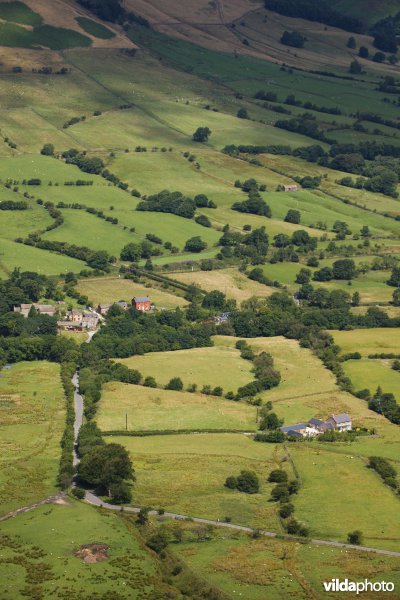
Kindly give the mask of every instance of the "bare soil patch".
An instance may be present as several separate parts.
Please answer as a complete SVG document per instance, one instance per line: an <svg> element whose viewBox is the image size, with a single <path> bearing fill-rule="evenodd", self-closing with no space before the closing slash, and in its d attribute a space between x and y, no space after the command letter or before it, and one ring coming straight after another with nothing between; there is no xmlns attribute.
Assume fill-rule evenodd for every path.
<svg viewBox="0 0 400 600"><path fill-rule="evenodd" d="M108 554L109 546L105 544L86 544L82 546L73 554L87 564L91 564L104 561L108 559Z"/></svg>

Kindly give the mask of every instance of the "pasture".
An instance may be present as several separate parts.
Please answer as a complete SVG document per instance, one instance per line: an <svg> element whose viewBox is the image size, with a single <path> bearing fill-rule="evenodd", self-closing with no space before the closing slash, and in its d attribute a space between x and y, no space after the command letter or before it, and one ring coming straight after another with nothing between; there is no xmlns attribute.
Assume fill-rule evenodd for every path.
<svg viewBox="0 0 400 600"><path fill-rule="evenodd" d="M20 267L22 271L35 271L41 274L48 275L55 275L71 271L77 273L85 267L85 263L76 259L54 253L15 242L4 238L0 238L0 276L3 278L10 274L14 268Z"/></svg>
<svg viewBox="0 0 400 600"><path fill-rule="evenodd" d="M2 515L11 510L42 500L56 491L56 487L60 449L60 441L64 429L65 407L64 395L59 375L59 367L56 363L38 362L21 362L1 371L0 386L1 449L0 472L0 510Z"/></svg>
<svg viewBox="0 0 400 600"><path fill-rule="evenodd" d="M81 279L77 286L77 290L82 294L88 296L95 306L101 303L112 303L121 300L131 301L133 297L148 295L158 309L172 309L187 305L187 301L182 297L155 287L148 283L142 284L126 279L114 277L103 277L92 279Z"/></svg>
<svg viewBox="0 0 400 600"><path fill-rule="evenodd" d="M352 454L351 448L346 455L330 451L328 443L325 451L320 447L314 450L311 445L299 445L291 447L290 452L302 479L302 486L298 494L294 499L296 517L307 523L313 537L333 540L346 541L347 533L358 529L364 533L365 545L396 550L400 540L400 528L398 520L398 500L392 490L384 484L378 475L366 467L367 462ZM367 488L368 494L364 493Z"/></svg>
<svg viewBox="0 0 400 600"><path fill-rule="evenodd" d="M388 360L368 359L362 359L360 360L354 360L346 361L343 366L345 373L352 381L355 390L359 390L367 388L373 393L379 385L385 393L393 393L396 399L400 404L400 373L391 368L392 361Z"/></svg>
<svg viewBox="0 0 400 600"><path fill-rule="evenodd" d="M115 37L115 33L100 23L92 20L85 17L76 17L76 20L81 28L88 34L101 39L110 39Z"/></svg>
<svg viewBox="0 0 400 600"><path fill-rule="evenodd" d="M119 443L125 446L130 453L135 469L137 477L133 495L133 503L146 506L160 507L177 513L213 519L229 516L236 523L280 531L275 505L267 503L273 485L265 482L269 472L276 467L282 456L272 444L257 444L250 438L241 434L212 434L171 435L143 437L115 436L107 437L106 441ZM253 470L260 476L260 492L250 495L226 488L224 484L227 476L239 474L242 469Z"/></svg>
<svg viewBox="0 0 400 600"><path fill-rule="evenodd" d="M57 504L45 505L33 511L1 523L0 534L0 571L2 583L2 599L9 600L24 597L28 588L33 593L32 573L34 573L35 593L44 598L51 598L56 594L58 598L70 598L76 596L84 600L95 597L113 596L125 600L138 600L162 588L156 562L145 549L134 528L117 514L102 511L68 498ZM75 554L83 545L104 544L107 548L107 559L102 561L86 562Z"/></svg>
<svg viewBox="0 0 400 600"><path fill-rule="evenodd" d="M126 384L111 382L104 385L97 418L98 425L104 431L124 431L127 417L128 431L158 430L218 430L227 429L247 431L255 431L257 415L256 408L245 403L232 401L216 397L212 397L198 393L179 392Z"/></svg>
<svg viewBox="0 0 400 600"><path fill-rule="evenodd" d="M373 581L394 581L397 588L400 584L399 570L400 564L399 558L381 556L358 551L346 551L336 548L319 547L309 544L296 544L265 538L250 540L246 535L230 534L224 531L215 533L212 539L205 544L193 543L188 534L183 543L176 546L175 550L183 561L203 578L226 593L230 597L241 597L251 600L265 600L267 593L270 600L279 600L290 597L300 600L323 597L336 598L337 594L324 592L322 582L337 577L339 571L342 577L354 581L367 577Z"/></svg>
<svg viewBox="0 0 400 600"><path fill-rule="evenodd" d="M197 384L199 391L203 385L221 386L225 392L232 391L236 392L237 388L246 384L254 378L251 372L253 366L251 362L240 358L240 350L227 346L221 346L206 348L196 348L185 350L179 350L167 352L153 352L140 356L135 356L117 361L141 372L143 376L153 376L159 385L166 385L172 377L181 377L185 387L191 384Z"/></svg>
<svg viewBox="0 0 400 600"><path fill-rule="evenodd" d="M226 294L226 297L235 299L239 304L244 301L254 296L261 297L267 297L274 293L275 289L251 280L235 269L221 269L223 270L205 271L200 271L181 273L174 273L173 278L186 284L196 284L206 291L219 290Z"/></svg>
<svg viewBox="0 0 400 600"><path fill-rule="evenodd" d="M22 2L18 1L12 1L10 2L2 2L0 5L0 18L6 21L27 25L36 26L42 24L42 19L40 15L34 12Z"/></svg>
<svg viewBox="0 0 400 600"><path fill-rule="evenodd" d="M372 329L356 329L349 331L333 331L329 332L334 336L335 341L341 348L343 354L356 351L360 352L363 357L367 357L369 354L382 353L400 353L400 343L397 329L387 328L374 328Z"/></svg>

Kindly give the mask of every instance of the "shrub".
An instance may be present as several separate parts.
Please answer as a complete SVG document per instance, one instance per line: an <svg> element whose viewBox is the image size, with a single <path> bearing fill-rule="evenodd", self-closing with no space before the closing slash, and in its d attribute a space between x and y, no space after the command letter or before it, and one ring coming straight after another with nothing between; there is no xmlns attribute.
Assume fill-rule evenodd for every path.
<svg viewBox="0 0 400 600"><path fill-rule="evenodd" d="M183 389L183 384L182 380L178 377L175 377L171 379L165 387L165 389L169 390L173 390L180 391Z"/></svg>
<svg viewBox="0 0 400 600"><path fill-rule="evenodd" d="M276 469L271 472L268 478L269 483L270 482L279 483L286 483L288 480L288 476L286 472L280 469Z"/></svg>

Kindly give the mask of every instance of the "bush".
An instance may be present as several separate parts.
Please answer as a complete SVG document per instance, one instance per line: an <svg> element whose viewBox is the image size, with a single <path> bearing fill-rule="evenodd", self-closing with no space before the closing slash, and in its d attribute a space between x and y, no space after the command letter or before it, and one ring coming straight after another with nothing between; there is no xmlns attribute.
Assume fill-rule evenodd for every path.
<svg viewBox="0 0 400 600"><path fill-rule="evenodd" d="M174 390L179 391L183 390L183 384L182 380L178 377L173 377L168 383L165 387L166 390Z"/></svg>
<svg viewBox="0 0 400 600"><path fill-rule="evenodd" d="M143 384L145 387L156 388L157 386L157 384L155 378L151 376L147 376L144 381Z"/></svg>
<svg viewBox="0 0 400 600"><path fill-rule="evenodd" d="M286 472L280 469L276 469L271 472L268 478L269 483L270 482L279 483L286 483L288 480L288 476Z"/></svg>
<svg viewBox="0 0 400 600"><path fill-rule="evenodd" d="M230 489L237 489L238 483L237 478L233 476L228 476L225 482L225 486L229 488Z"/></svg>
<svg viewBox="0 0 400 600"><path fill-rule="evenodd" d="M291 503L285 503L280 507L279 514L281 518L285 519L292 515L294 511L294 505Z"/></svg>
<svg viewBox="0 0 400 600"><path fill-rule="evenodd" d="M349 544L356 545L361 545L363 540L363 535L361 531L360 530L356 530L348 533L347 540Z"/></svg>
<svg viewBox="0 0 400 600"><path fill-rule="evenodd" d="M199 253L203 250L207 248L207 244L206 242L202 240L200 236L195 236L186 241L185 248L185 250L190 252Z"/></svg>
<svg viewBox="0 0 400 600"><path fill-rule="evenodd" d="M72 489L72 493L76 498L81 499L83 499L85 496L85 490L81 488L77 487L75 487Z"/></svg>
<svg viewBox="0 0 400 600"><path fill-rule="evenodd" d="M240 474L237 478L237 489L245 493L252 494L259 492L259 479L255 472L252 471L242 470Z"/></svg>

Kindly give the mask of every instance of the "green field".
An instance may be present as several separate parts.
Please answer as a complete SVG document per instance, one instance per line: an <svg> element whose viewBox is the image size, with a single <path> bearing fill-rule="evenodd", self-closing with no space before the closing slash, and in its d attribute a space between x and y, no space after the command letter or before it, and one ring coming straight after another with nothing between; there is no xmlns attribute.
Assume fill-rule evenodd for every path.
<svg viewBox="0 0 400 600"><path fill-rule="evenodd" d="M367 357L369 354L392 353L396 354L400 353L400 343L397 329L379 328L372 329L357 329L349 331L332 331L335 341L341 348L343 354L356 351L360 352L363 357Z"/></svg>
<svg viewBox="0 0 400 600"><path fill-rule="evenodd" d="M0 32L1 42L3 46L28 48L34 48L39 45L44 46L53 50L61 50L74 47L87 47L91 45L91 39L78 32L68 29L54 27L50 25L39 25L30 30L22 27L13 23L0 23Z"/></svg>
<svg viewBox="0 0 400 600"><path fill-rule="evenodd" d="M185 386L197 384L199 391L203 385L222 386L225 392L232 390L236 392L237 388L251 381L253 377L251 373L252 363L241 358L238 350L227 345L209 348L198 348L168 352L154 352L141 356L136 356L118 361L132 368L137 369L145 376L153 376L159 384L166 385L172 377L180 376Z"/></svg>
<svg viewBox="0 0 400 600"><path fill-rule="evenodd" d="M365 545L385 548L395 550L398 546L400 539L400 528L398 520L398 500L392 490L383 484L379 476L366 467L367 462L352 455L352 449L345 455L332 452L327 448L325 452L319 448L314 450L309 446L305 448L300 445L291 449L292 457L302 479L302 488L294 500L297 518L305 521L310 528L312 537L345 541L349 531L361 530L365 537ZM369 494L364 494L367 488Z"/></svg>
<svg viewBox="0 0 400 600"><path fill-rule="evenodd" d="M13 365L9 370L3 370L0 380L1 455L0 472L0 514L40 501L56 491L56 487L60 450L60 442L64 427L65 403L63 391L59 375L59 366L53 363L41 362L31 363L24 362Z"/></svg>
<svg viewBox="0 0 400 600"><path fill-rule="evenodd" d="M101 39L112 39L116 35L109 29L103 26L102 24L92 20L85 17L76 17L76 20L82 29L88 34Z"/></svg>
<svg viewBox="0 0 400 600"><path fill-rule="evenodd" d="M11 273L14 268L19 267L24 271L34 271L46 275L55 275L71 271L76 273L82 270L86 266L83 262L72 258L22 244L17 243L0 237L0 277L4 278Z"/></svg>
<svg viewBox="0 0 400 600"><path fill-rule="evenodd" d="M337 593L326 593L323 588L323 581L329 581L339 575L354 582L366 577L373 581L392 581L399 587L399 559L394 557L386 557L354 551L314 546L310 544L288 544L281 540L270 540L266 539L250 540L245 536L225 532L216 533L211 541L200 544L192 541L188 532L184 542L176 546L176 551L184 562L203 578L226 593L229 598L241 597L250 600L265 600L266 596L272 600L282 600L291 597L301 600L312 598L337 598ZM356 597L352 594L347 595L351 598Z"/></svg>
<svg viewBox="0 0 400 600"><path fill-rule="evenodd" d="M276 507L268 502L272 484L266 483L266 478L271 470L278 464L278 455L273 445L267 444L258 445L246 436L241 434L191 434L187 435L171 435L144 437L106 437L107 441L123 444L130 452L137 476L133 497L133 503L147 506L160 507L182 514L213 519L229 516L236 523L280 531L280 527L276 513ZM224 485L227 476L240 473L242 469L254 470L260 477L260 493L250 495L227 489Z"/></svg>
<svg viewBox="0 0 400 600"><path fill-rule="evenodd" d="M42 19L39 14L35 13L27 6L23 3L18 1L13 1L9 2L2 2L0 5L0 18L4 20L22 24L36 26L42 24Z"/></svg>
<svg viewBox="0 0 400 600"><path fill-rule="evenodd" d="M148 283L142 284L126 279L111 277L104 277L93 279L83 279L79 281L77 288L80 293L87 296L96 306L101 303L110 303L122 300L131 301L133 297L147 295L155 305L157 309L172 309L185 306L188 302L180 296L175 295L170 292L162 290L152 286Z"/></svg>
<svg viewBox="0 0 400 600"><path fill-rule="evenodd" d="M42 598L52 598L56 596L63 599L75 597L85 600L95 597L117 597L123 600L150 598L152 593L164 593L156 562L145 550L136 530L117 514L101 511L68 498L59 504L43 506L33 511L2 523L0 529L0 543L1 547L0 568L2 583L2 599L9 600L26 597L27 593L31 596L33 591ZM91 564L74 555L82 545L103 544L108 545L107 560Z"/></svg>
<svg viewBox="0 0 400 600"><path fill-rule="evenodd" d="M391 368L392 361L388 360L380 360L362 359L360 360L351 360L344 363L344 370L346 374L352 381L355 390L359 390L367 388L373 393L379 385L385 393L392 393L400 404L400 373Z"/></svg>
<svg viewBox="0 0 400 600"><path fill-rule="evenodd" d="M104 386L97 419L99 427L104 431L125 431L126 419L128 426L128 431L197 429L202 430L217 430L228 429L250 431L256 429L256 408L244 403L231 401L220 398L191 393L149 388L145 387L114 382L110 382Z"/></svg>

